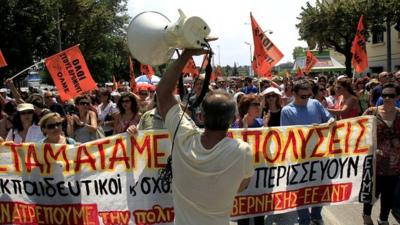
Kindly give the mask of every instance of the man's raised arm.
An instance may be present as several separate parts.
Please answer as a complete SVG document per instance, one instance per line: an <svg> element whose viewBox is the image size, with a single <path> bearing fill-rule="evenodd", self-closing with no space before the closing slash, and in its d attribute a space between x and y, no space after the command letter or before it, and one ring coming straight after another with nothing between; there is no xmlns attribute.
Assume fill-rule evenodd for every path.
<svg viewBox="0 0 400 225"><path fill-rule="evenodd" d="M169 110L173 106L178 103L174 96L174 94L177 82L181 75L182 70L191 56L196 55L205 54L207 50L199 49L186 49L179 58L168 67L160 82L159 82L156 90L157 96L158 106L159 112L163 119L165 120L166 115Z"/></svg>

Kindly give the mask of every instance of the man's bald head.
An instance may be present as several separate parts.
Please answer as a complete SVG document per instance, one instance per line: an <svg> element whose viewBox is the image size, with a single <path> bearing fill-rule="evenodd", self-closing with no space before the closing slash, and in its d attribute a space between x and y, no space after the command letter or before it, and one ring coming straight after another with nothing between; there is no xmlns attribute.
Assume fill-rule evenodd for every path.
<svg viewBox="0 0 400 225"><path fill-rule="evenodd" d="M213 92L209 92L205 97L202 103L202 109L204 116L204 123L205 129L209 130L218 131L225 131L229 128L233 121L235 116L235 108L236 106L234 100L230 95L223 91L215 91Z"/></svg>

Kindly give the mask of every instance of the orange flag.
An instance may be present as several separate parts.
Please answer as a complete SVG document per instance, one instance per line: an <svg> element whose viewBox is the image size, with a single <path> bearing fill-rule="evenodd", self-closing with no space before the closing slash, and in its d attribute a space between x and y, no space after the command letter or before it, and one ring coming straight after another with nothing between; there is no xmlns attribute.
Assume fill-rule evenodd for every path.
<svg viewBox="0 0 400 225"><path fill-rule="evenodd" d="M307 50L306 55L306 60L305 64L304 71L306 74L310 74L309 73L314 65L316 64L318 60L317 59L312 53L311 51Z"/></svg>
<svg viewBox="0 0 400 225"><path fill-rule="evenodd" d="M0 51L0 68L3 67L7 66L7 63L2 53L1 48Z"/></svg>
<svg viewBox="0 0 400 225"><path fill-rule="evenodd" d="M368 59L366 50L366 46L365 31L363 23L363 15L361 15L358 25L356 34L354 39L352 45L351 51L353 55L352 58L352 64L356 72L357 73L361 73L366 69L368 68Z"/></svg>
<svg viewBox="0 0 400 225"><path fill-rule="evenodd" d="M130 86L133 92L135 92L136 88L136 84L134 71L134 67L133 62L131 57L129 55L129 68L130 82L129 80Z"/></svg>
<svg viewBox="0 0 400 225"><path fill-rule="evenodd" d="M56 54L49 57L45 59L45 64L56 86L62 101L68 100L85 93L93 90L97 88L96 82L93 79L90 73L84 58L79 48L79 44L74 46Z"/></svg>
<svg viewBox="0 0 400 225"><path fill-rule="evenodd" d="M297 76L303 76L304 74L302 70L299 66L297 66L296 73Z"/></svg>
<svg viewBox="0 0 400 225"><path fill-rule="evenodd" d="M186 64L183 70L181 71L184 73L191 74L193 78L199 75L199 71L198 71L194 61L192 57L191 57Z"/></svg>
<svg viewBox="0 0 400 225"><path fill-rule="evenodd" d="M269 74L272 69L272 67L276 64L283 58L283 54L281 52L272 42L265 34L259 26L253 17L251 13L250 13L252 28L253 37L254 43L254 54L252 66L256 74L261 75Z"/></svg>
<svg viewBox="0 0 400 225"><path fill-rule="evenodd" d="M113 80L114 90L117 90L120 86L120 82L117 82L115 77L113 74L112 78Z"/></svg>
<svg viewBox="0 0 400 225"><path fill-rule="evenodd" d="M155 74L153 68L149 65L145 65L141 64L140 70L143 75L144 73L151 82L151 78L153 74L154 75Z"/></svg>

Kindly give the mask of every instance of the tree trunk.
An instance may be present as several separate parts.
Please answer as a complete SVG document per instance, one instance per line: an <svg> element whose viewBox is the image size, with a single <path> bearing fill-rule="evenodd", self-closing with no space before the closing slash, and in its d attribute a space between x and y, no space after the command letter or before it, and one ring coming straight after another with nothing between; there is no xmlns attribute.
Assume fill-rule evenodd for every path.
<svg viewBox="0 0 400 225"><path fill-rule="evenodd" d="M348 51L346 50L345 58L346 74L349 78L353 77L352 68L352 54L350 50Z"/></svg>

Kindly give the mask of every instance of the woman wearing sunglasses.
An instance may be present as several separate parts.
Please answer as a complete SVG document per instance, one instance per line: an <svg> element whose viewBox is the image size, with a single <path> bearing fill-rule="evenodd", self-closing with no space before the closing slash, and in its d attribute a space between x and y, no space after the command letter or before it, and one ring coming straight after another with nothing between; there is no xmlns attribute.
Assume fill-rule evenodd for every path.
<svg viewBox="0 0 400 225"><path fill-rule="evenodd" d="M266 125L269 127L280 126L280 118L282 106L281 105L281 97L282 95L278 88L270 87L265 90L264 90L262 94L264 98L264 107L262 111L262 114L265 119Z"/></svg>
<svg viewBox="0 0 400 225"><path fill-rule="evenodd" d="M55 113L51 112L44 115L39 122L39 125L42 131L45 136L46 137L39 142L42 143L63 144L76 144L76 142L73 138L65 137L62 131L62 124L64 119L57 113Z"/></svg>
<svg viewBox="0 0 400 225"><path fill-rule="evenodd" d="M383 85L382 90L383 105L369 108L363 115L374 115L377 119L377 139L376 162L376 185L375 194L377 198L380 196L381 206L380 215L378 220L378 224L388 224L388 217L394 202L395 189L400 173L400 109L395 107L395 101L399 99L400 93L400 87L392 83L387 83ZM373 205L369 204L364 204L363 214L364 224L373 224L371 217L371 213Z"/></svg>
<svg viewBox="0 0 400 225"><path fill-rule="evenodd" d="M357 94L353 91L352 83L350 78L344 78L337 80L335 87L335 91L337 94L342 96L342 97L341 101L337 104L337 108L335 109L328 109L328 110L331 114L336 116L340 119L345 119L359 116L361 112L361 109L359 101Z"/></svg>
<svg viewBox="0 0 400 225"><path fill-rule="evenodd" d="M17 106L17 112L13 118L13 128L9 131L5 141L12 141L18 144L26 142L37 142L44 138L39 126L36 125L38 121L36 114L34 114L34 105L27 103L22 103Z"/></svg>
<svg viewBox="0 0 400 225"><path fill-rule="evenodd" d="M140 119L139 109L137 101L134 95L130 93L126 92L121 94L121 97L118 102L117 105L118 108L120 113L116 116L116 119L114 125L114 134L116 134L126 132L129 126L133 125L137 125Z"/></svg>
<svg viewBox="0 0 400 225"><path fill-rule="evenodd" d="M89 109L90 107L90 98L86 96L78 96L75 100L75 105L78 110L78 114L67 115L67 132L68 136L74 138L78 142L83 143L91 141L97 139L96 133L98 128L97 121L97 116L95 112Z"/></svg>

